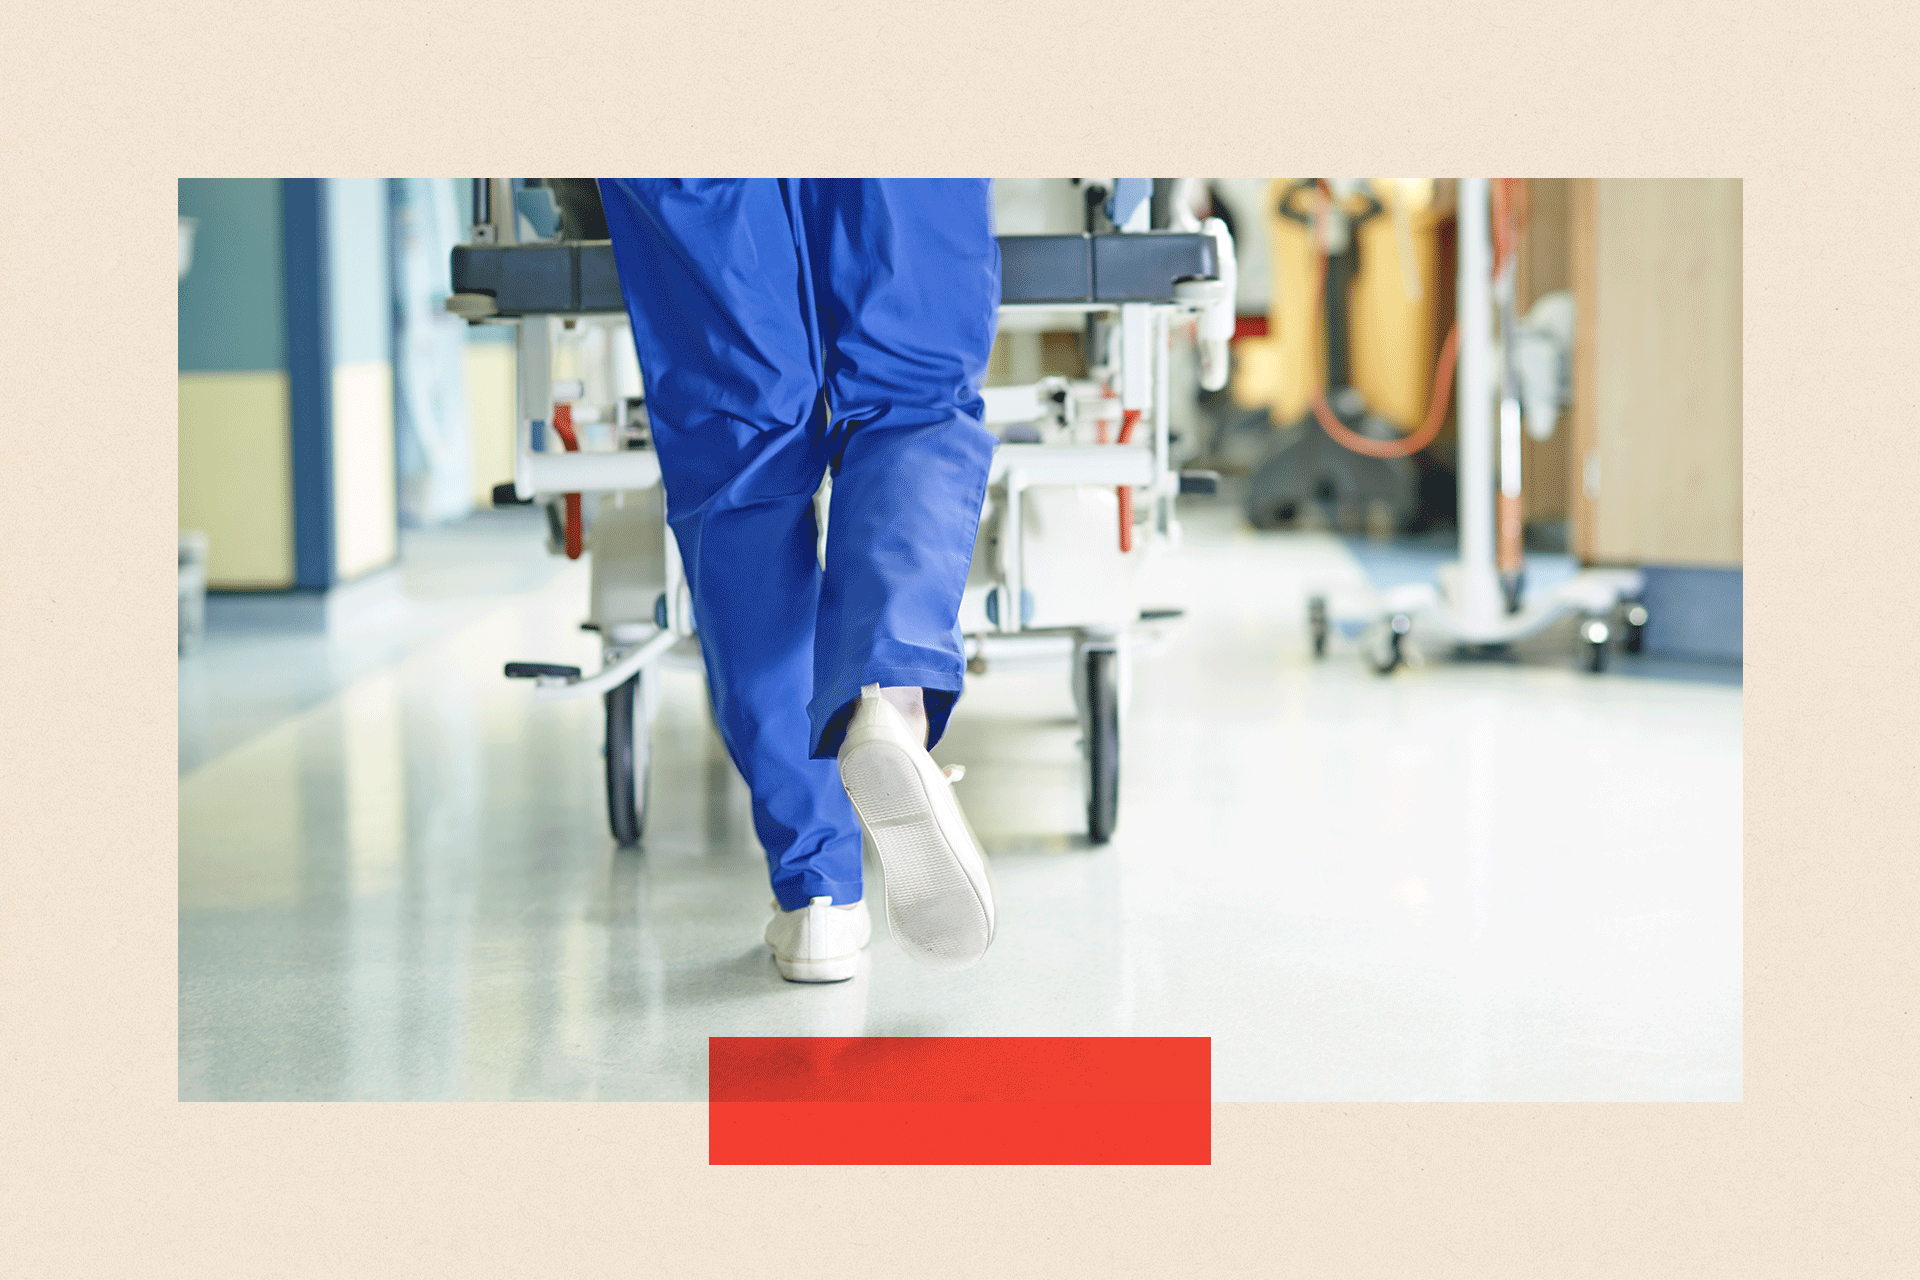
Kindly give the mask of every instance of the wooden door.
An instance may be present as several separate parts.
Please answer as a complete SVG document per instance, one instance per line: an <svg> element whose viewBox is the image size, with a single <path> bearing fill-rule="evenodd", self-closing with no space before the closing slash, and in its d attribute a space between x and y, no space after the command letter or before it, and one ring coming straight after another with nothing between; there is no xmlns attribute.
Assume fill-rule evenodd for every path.
<svg viewBox="0 0 1920 1280"><path fill-rule="evenodd" d="M1571 276L1579 310L1574 379L1572 506L1575 551L1585 562L1736 566L1741 562L1741 226L1742 190L1738 179L1589 180L1574 181L1570 201Z"/></svg>

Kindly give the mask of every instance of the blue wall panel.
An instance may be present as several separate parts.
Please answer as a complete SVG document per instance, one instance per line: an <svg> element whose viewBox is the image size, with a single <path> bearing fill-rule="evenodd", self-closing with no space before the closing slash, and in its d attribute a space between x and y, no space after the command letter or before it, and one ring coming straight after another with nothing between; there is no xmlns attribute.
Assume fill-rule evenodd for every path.
<svg viewBox="0 0 1920 1280"><path fill-rule="evenodd" d="M283 179L282 190L284 267L294 503L295 584L302 589L326 589L334 583L331 319L329 301L328 203L325 179Z"/></svg>
<svg viewBox="0 0 1920 1280"><path fill-rule="evenodd" d="M1737 661L1743 657L1743 571L1738 569L1664 566L1645 566L1645 601L1649 615L1644 644L1649 653L1715 660Z"/></svg>

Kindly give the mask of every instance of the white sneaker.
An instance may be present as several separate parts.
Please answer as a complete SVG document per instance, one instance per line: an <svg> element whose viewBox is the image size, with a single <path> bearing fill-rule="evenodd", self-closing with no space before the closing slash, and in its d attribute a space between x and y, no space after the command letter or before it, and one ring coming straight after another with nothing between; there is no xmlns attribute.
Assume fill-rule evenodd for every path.
<svg viewBox="0 0 1920 1280"><path fill-rule="evenodd" d="M857 812L873 840L884 871L887 920L896 940L916 960L939 970L961 970L977 962L989 947L995 932L995 905L984 856L951 790L964 771L956 765L943 772L916 738L906 718L880 696L878 684L864 687L838 758L841 779Z"/></svg>
<svg viewBox="0 0 1920 1280"><path fill-rule="evenodd" d="M781 910L777 901L773 904L775 913L765 930L765 939L773 950L780 973L787 980L797 982L839 982L855 977L861 950L868 945L871 935L871 918L864 900L843 906L833 906L831 896L814 897L806 907L790 911Z"/></svg>

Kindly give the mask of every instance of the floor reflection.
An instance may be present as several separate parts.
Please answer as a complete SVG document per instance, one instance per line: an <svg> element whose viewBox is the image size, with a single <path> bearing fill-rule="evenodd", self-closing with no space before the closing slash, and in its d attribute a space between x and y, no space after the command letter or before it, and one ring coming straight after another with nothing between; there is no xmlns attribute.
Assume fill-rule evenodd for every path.
<svg viewBox="0 0 1920 1280"><path fill-rule="evenodd" d="M1736 1098L1740 1096L1740 690L1501 665L1437 665L1382 681L1351 661L1306 658L1299 584L1352 564L1332 538L1248 538L1204 512L1188 523L1190 555L1173 585L1192 612L1176 647L1139 669L1125 746L1122 829L1109 847L1086 846L1072 702L1063 673L997 671L975 680L938 756L969 765L961 793L992 858L1003 913L1000 940L981 967L958 976L917 970L880 932L855 980L825 988L782 984L760 939L769 893L743 790L712 731L697 670L666 671L656 737L655 806L643 852L614 850L604 831L598 703L539 704L497 673L507 657L591 662L591 641L576 630L585 581L576 565L280 720L180 778L180 1096L185 1099L703 1098L708 1035L1212 1035L1217 1098Z"/></svg>

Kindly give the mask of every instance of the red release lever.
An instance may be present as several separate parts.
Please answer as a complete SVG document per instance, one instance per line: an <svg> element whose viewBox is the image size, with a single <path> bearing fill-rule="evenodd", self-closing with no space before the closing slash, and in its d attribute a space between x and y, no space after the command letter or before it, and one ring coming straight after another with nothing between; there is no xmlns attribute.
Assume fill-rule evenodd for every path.
<svg viewBox="0 0 1920 1280"><path fill-rule="evenodd" d="M1119 547L1124 554L1132 550L1132 534L1133 520L1131 486L1122 485L1117 487L1119 506ZM1123 410L1122 422L1117 443L1124 445L1130 443L1133 432L1140 419L1142 410L1136 409Z"/></svg>
<svg viewBox="0 0 1920 1280"><path fill-rule="evenodd" d="M578 559L583 552L583 532L581 498L580 493L568 493L564 495L565 511L565 550L569 559ZM568 452L579 451L578 439L572 427L570 404L554 404L552 426Z"/></svg>

